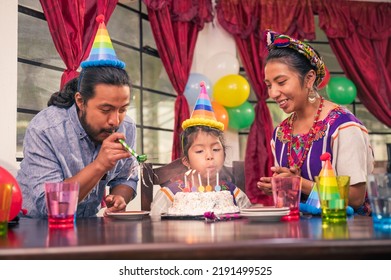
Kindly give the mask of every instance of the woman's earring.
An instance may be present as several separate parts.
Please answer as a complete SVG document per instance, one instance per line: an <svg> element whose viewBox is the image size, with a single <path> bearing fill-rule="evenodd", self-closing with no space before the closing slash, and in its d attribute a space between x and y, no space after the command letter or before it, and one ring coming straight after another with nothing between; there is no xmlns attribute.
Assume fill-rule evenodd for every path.
<svg viewBox="0 0 391 280"><path fill-rule="evenodd" d="M309 89L308 97L308 101L313 104L314 102L315 104L316 99L318 96L317 92L315 91L311 88L312 89Z"/></svg>

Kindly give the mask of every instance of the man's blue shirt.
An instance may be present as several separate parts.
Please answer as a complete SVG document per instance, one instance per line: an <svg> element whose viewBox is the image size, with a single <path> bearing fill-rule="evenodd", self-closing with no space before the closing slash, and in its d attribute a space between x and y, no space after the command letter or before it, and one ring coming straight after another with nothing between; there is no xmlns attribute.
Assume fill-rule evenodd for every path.
<svg viewBox="0 0 391 280"><path fill-rule="evenodd" d="M101 147L90 140L79 120L75 105L65 109L54 106L48 107L37 114L29 124L24 140L24 158L21 163L21 167L17 175L17 179L23 194L23 208L28 211L27 215L31 217L46 217L47 213L45 201L44 182L59 182L75 175L96 159ZM117 162L116 166L106 174L77 207L77 217L93 217L99 210L106 186L111 188L121 184L127 185L136 191L138 179L138 163L134 156ZM136 127L134 121L127 115L119 128L118 132L124 133L128 144L134 149L136 140Z"/></svg>

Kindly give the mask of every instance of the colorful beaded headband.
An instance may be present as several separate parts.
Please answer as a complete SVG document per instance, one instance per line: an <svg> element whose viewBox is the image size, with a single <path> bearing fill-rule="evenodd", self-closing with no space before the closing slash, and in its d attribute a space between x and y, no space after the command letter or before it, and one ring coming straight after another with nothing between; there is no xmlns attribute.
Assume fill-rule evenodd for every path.
<svg viewBox="0 0 391 280"><path fill-rule="evenodd" d="M270 30L267 30L266 35L266 41L269 52L272 49L288 47L295 50L306 57L309 61L316 69L316 75L317 77L315 83L317 85L319 85L323 79L325 75L325 65L321 57L319 57L313 48L309 45L299 40L295 39L283 34L280 34Z"/></svg>

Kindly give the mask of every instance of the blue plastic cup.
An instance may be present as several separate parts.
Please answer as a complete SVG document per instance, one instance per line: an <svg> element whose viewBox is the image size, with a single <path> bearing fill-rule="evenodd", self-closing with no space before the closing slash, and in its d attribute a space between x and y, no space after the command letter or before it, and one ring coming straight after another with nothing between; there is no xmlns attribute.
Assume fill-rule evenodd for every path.
<svg viewBox="0 0 391 280"><path fill-rule="evenodd" d="M373 224L374 228L379 230L386 231L391 231L391 173L384 174L372 174L367 176L367 185L368 195L370 202L372 210L372 214Z"/></svg>

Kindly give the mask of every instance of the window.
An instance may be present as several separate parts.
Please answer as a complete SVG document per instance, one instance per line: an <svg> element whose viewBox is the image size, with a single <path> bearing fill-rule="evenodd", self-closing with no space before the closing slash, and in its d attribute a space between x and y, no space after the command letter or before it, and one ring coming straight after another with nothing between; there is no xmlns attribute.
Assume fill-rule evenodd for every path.
<svg viewBox="0 0 391 280"><path fill-rule="evenodd" d="M128 114L136 121L137 129L137 152L147 154L150 162L157 164L164 164L171 161L171 153L173 134L175 93L157 53L145 6L140 0L120 0L109 21L107 27L115 49L119 58L127 64L127 70L133 82L132 101ZM48 100L52 93L58 90L62 73L66 67L55 49L39 0L19 0L18 33L18 92L17 115L17 158L19 162L23 158L22 151L23 140L26 128L33 116L45 107ZM371 142L375 152L376 161L385 161L387 156L385 143L391 142L391 129L381 123L357 100L347 107L362 120L370 132ZM316 34L316 40L310 42L323 56L332 76L344 74L329 46L327 38L321 29L317 27ZM285 118L284 114L272 100L268 100L268 105L275 125ZM248 130L239 131L240 158L244 160ZM256 97L251 93L249 100L252 104L256 102ZM321 90L321 94L326 96L325 90ZM243 70L240 74L246 77Z"/></svg>
<svg viewBox="0 0 391 280"><path fill-rule="evenodd" d="M163 66L158 56L144 5L140 1L120 0L109 21L107 26L113 45L118 57L126 63L126 68L131 78L133 84L132 93L132 102L127 114L135 120L137 127L137 152L147 154L150 162L157 164L164 164L171 161L171 151L174 121L174 105L176 96ZM23 0L18 2L18 46L18 81L17 126L17 144L18 162L22 159L23 140L27 126L34 115L47 106L47 102L53 92L58 91L62 73L65 69L65 65L55 49L40 3L36 0Z"/></svg>

